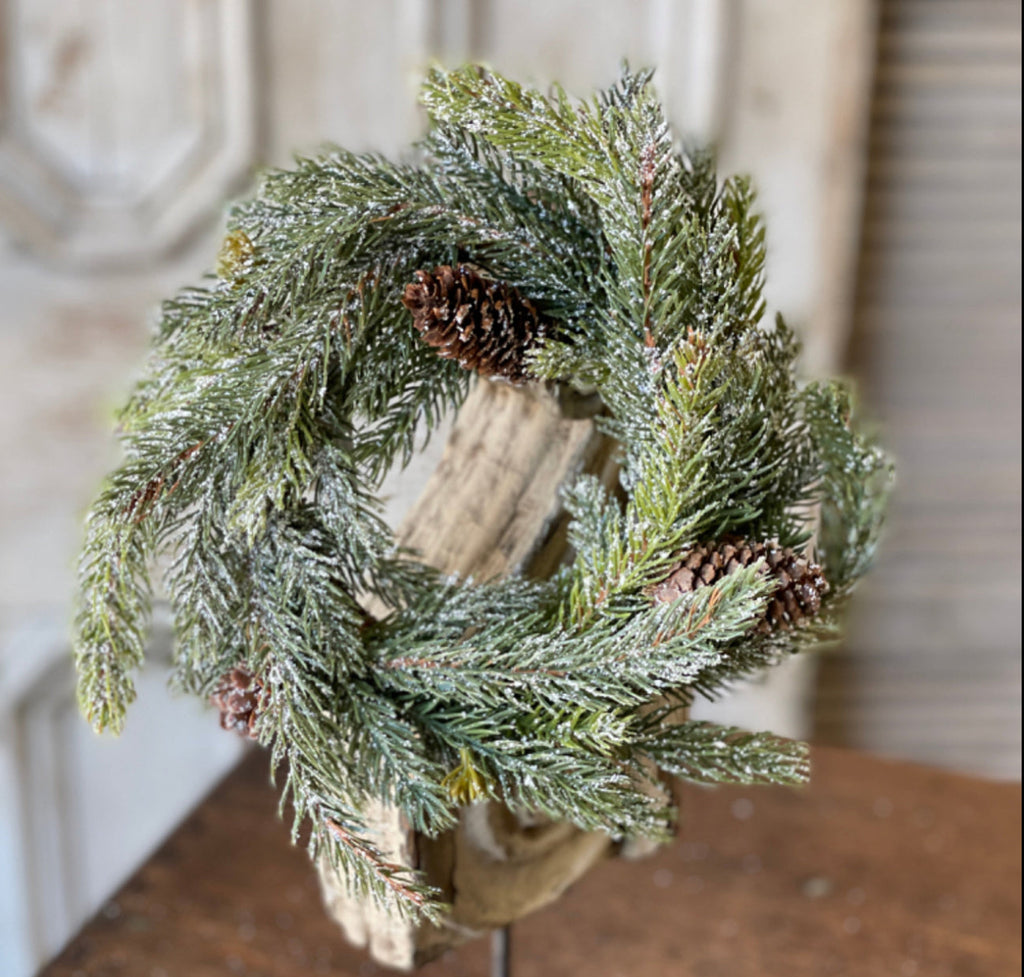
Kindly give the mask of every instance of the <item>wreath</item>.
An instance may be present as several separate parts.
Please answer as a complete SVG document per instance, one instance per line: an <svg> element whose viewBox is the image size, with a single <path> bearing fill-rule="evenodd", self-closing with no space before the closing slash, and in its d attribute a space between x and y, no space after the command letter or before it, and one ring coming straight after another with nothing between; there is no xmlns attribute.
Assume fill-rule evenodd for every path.
<svg viewBox="0 0 1024 977"><path fill-rule="evenodd" d="M431 129L409 163L333 149L262 176L254 197L233 207L215 275L164 304L152 356L119 420L125 455L89 511L75 643L81 708L97 729L121 730L146 642L153 562L160 556L175 632L174 683L220 705L224 722L270 747L273 767L286 760L285 788L313 851L327 855L354 886L405 912L436 914L435 894L413 870L391 864L367 835L363 812L372 800L399 807L414 829L433 835L453 825L459 807L486 797L620 837L664 834L673 814L663 793L646 789L656 770L702 782L800 782L809 772L803 744L678 717L688 702L834 634L838 610L875 550L890 467L882 452L854 427L850 393L842 384L797 382L798 341L780 316L766 323L764 291L765 236L748 179L717 180L711 154L678 147L646 73L625 72L615 86L586 102L529 89L478 67L430 71L422 91ZM600 405L594 422L620 444L620 492L582 475L563 494L571 518L571 560L548 581L448 579L396 546L376 494L387 470L410 459L420 435L461 402L476 375L511 384L549 382L590 392ZM363 609L370 596L391 609L377 618Z"/></svg>

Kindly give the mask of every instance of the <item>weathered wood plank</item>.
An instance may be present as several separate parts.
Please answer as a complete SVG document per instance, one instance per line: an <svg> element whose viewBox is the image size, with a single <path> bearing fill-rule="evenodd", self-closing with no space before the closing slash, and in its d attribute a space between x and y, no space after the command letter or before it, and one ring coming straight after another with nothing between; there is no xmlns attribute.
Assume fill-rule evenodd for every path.
<svg viewBox="0 0 1024 977"><path fill-rule="evenodd" d="M702 975L816 977L825 974L1006 975L1020 973L1020 789L831 749L812 751L814 776L808 790L682 788L687 815L682 840L643 862L608 861L584 878L563 899L516 925L512 959L516 977L653 977ZM226 972L281 977L310 972L352 977L378 972L365 954L339 940L334 924L323 914L308 861L275 816L277 794L266 784L266 757L256 754L213 794L39 977L135 977L163 972L170 977L222 977ZM487 943L477 940L424 969L423 977L465 977L487 973Z"/></svg>

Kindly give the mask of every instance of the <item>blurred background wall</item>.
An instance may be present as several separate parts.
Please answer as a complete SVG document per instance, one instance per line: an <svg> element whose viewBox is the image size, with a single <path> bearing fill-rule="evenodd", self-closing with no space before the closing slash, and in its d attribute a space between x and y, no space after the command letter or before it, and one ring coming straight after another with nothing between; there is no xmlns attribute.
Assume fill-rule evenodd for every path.
<svg viewBox="0 0 1024 977"><path fill-rule="evenodd" d="M429 0L84 0L0 0L0 974L25 975L58 947L237 757L240 746L201 705L165 695L169 636L158 626L137 706L120 741L95 738L76 714L66 634L82 511L103 472L116 458L110 418L143 354L157 301L213 263L224 199L245 189L256 165L280 163L327 140L396 154L424 125L415 103L416 80L430 56L448 63L481 57L503 71L583 92L614 79L620 58L658 66L657 82L680 129L719 145L723 169L754 173L770 230L769 301L804 331L808 372L848 370L860 378L868 411L881 421L901 466L890 531L877 574L855 599L846 646L711 708L737 721L980 773L1020 776L1020 7L1015 0ZM435 453L389 485L391 516L398 518Z"/></svg>
<svg viewBox="0 0 1024 977"><path fill-rule="evenodd" d="M1021 659L1020 600L1021 546L1021 7L1001 0L888 0L880 5L876 71L871 95L869 157L853 326L844 365L859 379L864 401L881 424L899 465L887 539L876 569L855 601L845 649L823 660L816 710L816 738L995 776L1020 777Z"/></svg>

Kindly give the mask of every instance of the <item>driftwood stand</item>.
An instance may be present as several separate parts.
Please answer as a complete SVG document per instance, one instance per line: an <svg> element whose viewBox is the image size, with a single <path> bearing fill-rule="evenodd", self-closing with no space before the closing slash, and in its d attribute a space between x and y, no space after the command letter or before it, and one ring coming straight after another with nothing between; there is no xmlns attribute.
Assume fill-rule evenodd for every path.
<svg viewBox="0 0 1024 977"><path fill-rule="evenodd" d="M400 543L418 550L424 560L444 571L482 580L516 572L542 577L554 571L565 554L567 518L560 505L559 488L568 478L584 470L597 474L609 485L617 479L613 443L596 432L592 420L571 416L586 412L584 403L568 401L537 385L520 389L480 380L459 412L441 461L398 532ZM613 849L610 837L539 817L518 816L500 804L488 802L463 808L456 828L432 839L412 831L396 810L382 806L368 813L376 840L392 860L421 868L453 908L442 926L414 925L391 917L367 902L352 898L326 862L318 867L326 906L352 943L366 947L379 964L408 969L434 958L450 948L494 928L494 973L507 972L508 934L500 928L556 899L568 886Z"/></svg>

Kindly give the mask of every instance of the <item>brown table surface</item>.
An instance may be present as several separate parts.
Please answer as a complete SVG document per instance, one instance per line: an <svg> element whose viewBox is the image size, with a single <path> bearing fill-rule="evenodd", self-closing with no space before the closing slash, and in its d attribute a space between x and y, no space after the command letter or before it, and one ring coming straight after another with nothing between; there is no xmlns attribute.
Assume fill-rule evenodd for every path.
<svg viewBox="0 0 1024 977"><path fill-rule="evenodd" d="M1010 977L1021 973L1021 798L1019 785L997 784L842 751L816 749L812 786L799 791L776 788L681 789L685 814L679 841L643 862L610 861L598 867L556 904L513 927L512 977L755 977L855 975ZM289 845L287 827L276 818L276 794L268 785L266 756L254 753L218 787L42 974L46 977L298 977L309 974L366 976L386 972L346 942L322 911L314 872L304 852ZM487 974L487 941L479 940L421 970L423 977Z"/></svg>

